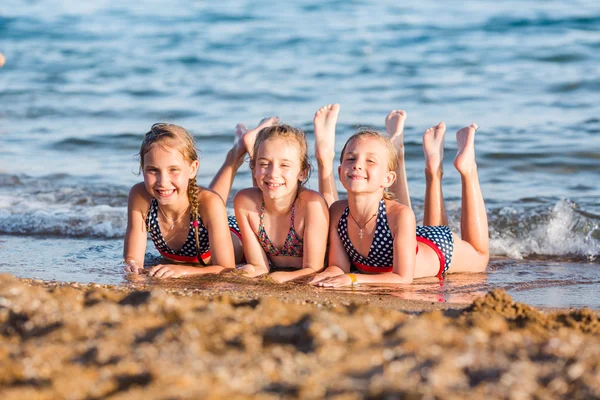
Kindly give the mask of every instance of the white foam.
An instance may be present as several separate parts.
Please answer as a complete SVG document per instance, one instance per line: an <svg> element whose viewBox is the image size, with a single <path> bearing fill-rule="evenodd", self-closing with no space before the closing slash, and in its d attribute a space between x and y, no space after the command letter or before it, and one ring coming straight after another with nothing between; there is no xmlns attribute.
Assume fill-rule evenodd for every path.
<svg viewBox="0 0 600 400"><path fill-rule="evenodd" d="M490 250L492 255L499 255L519 259L533 255L560 256L570 256L575 255L584 256L592 260L600 254L600 242L592 236L599 228L598 221L584 216L576 211L577 205L569 200L564 199L559 201L543 215L539 211L523 218L523 214L512 208L508 208L500 212L503 218L512 219L510 228L503 232L500 227L491 227L491 233Z"/></svg>

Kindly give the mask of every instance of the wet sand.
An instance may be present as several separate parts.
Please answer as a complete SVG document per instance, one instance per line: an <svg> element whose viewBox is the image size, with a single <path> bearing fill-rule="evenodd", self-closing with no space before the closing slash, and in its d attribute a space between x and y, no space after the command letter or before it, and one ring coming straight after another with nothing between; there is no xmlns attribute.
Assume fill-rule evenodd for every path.
<svg viewBox="0 0 600 400"><path fill-rule="evenodd" d="M418 398L600 398L600 325L598 312L584 308L575 310L542 310L514 302L503 290L494 290L468 304L416 301L397 297L324 290L295 284L275 285L265 280L250 281L241 276L198 278L166 282L138 282L131 286L88 285L35 281L0 274L0 399L108 398L120 399L213 398Z"/></svg>

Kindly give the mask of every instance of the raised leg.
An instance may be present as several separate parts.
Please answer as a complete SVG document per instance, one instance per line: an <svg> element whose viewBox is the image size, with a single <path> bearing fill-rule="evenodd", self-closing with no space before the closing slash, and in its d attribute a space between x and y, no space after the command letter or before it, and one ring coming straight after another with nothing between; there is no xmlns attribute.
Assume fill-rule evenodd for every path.
<svg viewBox="0 0 600 400"><path fill-rule="evenodd" d="M392 110L385 119L386 130L396 150L397 156L397 166L396 173L397 177L394 183L390 188L390 190L394 195L396 200L402 204L411 207L405 164L404 133L404 127L407 116L406 112L402 110Z"/></svg>
<svg viewBox="0 0 600 400"><path fill-rule="evenodd" d="M440 122L439 124L426 130L423 136L423 147L425 158L425 169L426 185L424 211L423 225L429 226L448 225L446 210L443 197L442 188L443 164L444 138L446 127L444 123Z"/></svg>
<svg viewBox="0 0 600 400"><path fill-rule="evenodd" d="M475 160L474 137L478 127L475 123L461 129L457 133L458 152L453 164L460 174L462 183L462 198L461 231L462 240L458 240L455 244L455 249L450 270L454 272L480 272L484 271L489 260L489 236L487 215L478 177L477 166Z"/></svg>
<svg viewBox="0 0 600 400"><path fill-rule="evenodd" d="M333 166L335 155L335 133L336 125L340 108L339 104L329 104L320 108L316 113L313 121L314 125L315 143L315 154L318 166L318 172L319 192L323 195L329 206L338 199L338 195Z"/></svg>
<svg viewBox="0 0 600 400"><path fill-rule="evenodd" d="M264 117L259 123L256 127L251 130L248 130L242 137L242 141L245 149L250 159L252 159L254 154L254 147L257 135L264 128L275 125L280 121L278 117ZM256 182L253 174L252 173L253 186L256 186Z"/></svg>
<svg viewBox="0 0 600 400"><path fill-rule="evenodd" d="M237 124L236 126L234 144L227 154L223 164L211 182L209 187L219 194L225 203L226 203L237 171L243 162L246 151L242 139L248 130L243 124Z"/></svg>

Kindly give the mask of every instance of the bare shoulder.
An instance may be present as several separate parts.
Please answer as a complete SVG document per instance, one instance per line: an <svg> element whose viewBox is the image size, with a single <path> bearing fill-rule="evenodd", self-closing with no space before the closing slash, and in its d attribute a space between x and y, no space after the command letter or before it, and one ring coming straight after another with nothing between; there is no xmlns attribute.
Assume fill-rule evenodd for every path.
<svg viewBox="0 0 600 400"><path fill-rule="evenodd" d="M151 203L152 197L147 191L143 182L135 184L130 190L129 195L129 204L135 208L143 211L147 210Z"/></svg>
<svg viewBox="0 0 600 400"><path fill-rule="evenodd" d="M255 187L249 187L241 190L237 192L234 198L234 208L241 208L249 210L259 208L262 203L263 199L263 195L259 188Z"/></svg>
<svg viewBox="0 0 600 400"><path fill-rule="evenodd" d="M302 188L298 194L297 198L300 203L305 204L317 203L320 205L327 205L326 201L322 195L318 192L310 189Z"/></svg>
<svg viewBox="0 0 600 400"><path fill-rule="evenodd" d="M399 228L408 224L416 224L416 218L413 210L409 207L395 201L390 200L386 200L386 212L388 219L388 223L390 228L394 229L394 227Z"/></svg>
<svg viewBox="0 0 600 400"><path fill-rule="evenodd" d="M220 195L211 189L203 187L198 187L198 200L202 208L206 207L225 206L224 202Z"/></svg>
<svg viewBox="0 0 600 400"><path fill-rule="evenodd" d="M129 193L130 197L132 196L137 197L142 197L146 198L151 199L151 196L146 189L144 182L140 182L132 186Z"/></svg>
<svg viewBox="0 0 600 400"><path fill-rule="evenodd" d="M330 217L332 221L339 220L339 219L344 212L345 210L348 206L348 201L346 200L339 200L335 202L330 206Z"/></svg>

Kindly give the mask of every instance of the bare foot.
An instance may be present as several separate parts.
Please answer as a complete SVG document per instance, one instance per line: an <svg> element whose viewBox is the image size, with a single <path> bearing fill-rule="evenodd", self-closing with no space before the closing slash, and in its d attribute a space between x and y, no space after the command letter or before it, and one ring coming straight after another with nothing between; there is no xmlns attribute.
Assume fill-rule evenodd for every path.
<svg viewBox="0 0 600 400"><path fill-rule="evenodd" d="M423 135L423 149L425 157L425 169L428 174L441 177L443 170L443 164L442 166L444 147L444 137L446 129L444 122L440 122L438 125L428 128Z"/></svg>
<svg viewBox="0 0 600 400"><path fill-rule="evenodd" d="M315 155L319 164L329 165L329 164L333 165L333 160L335 157L335 135L336 125L340 108L339 104L329 104L322 107L316 112L313 122L314 123L315 145Z"/></svg>
<svg viewBox="0 0 600 400"><path fill-rule="evenodd" d="M407 117L407 113L403 110L392 110L388 115L385 120L386 130L394 146L398 152L404 153L404 127L405 121Z"/></svg>
<svg viewBox="0 0 600 400"><path fill-rule="evenodd" d="M236 160L238 159L242 159L246 153L246 149L244 143L242 139L244 134L249 130L244 124L238 123L235 128L234 143L231 151Z"/></svg>
<svg viewBox="0 0 600 400"><path fill-rule="evenodd" d="M475 133L478 128L478 124L472 123L472 124L457 131L456 135L458 148L457 155L455 158L454 163L455 168L463 175L467 175L476 170L475 154L474 143Z"/></svg>
<svg viewBox="0 0 600 400"><path fill-rule="evenodd" d="M275 125L279 122L279 117L264 117L254 129L248 131L243 134L242 139L245 149L248 154L252 159L254 149L254 145L257 135L263 128Z"/></svg>

